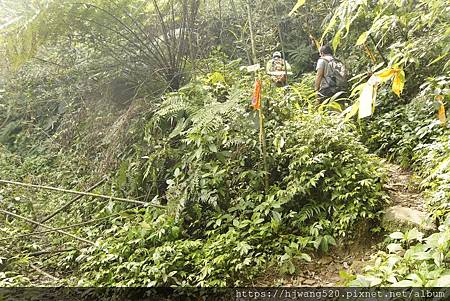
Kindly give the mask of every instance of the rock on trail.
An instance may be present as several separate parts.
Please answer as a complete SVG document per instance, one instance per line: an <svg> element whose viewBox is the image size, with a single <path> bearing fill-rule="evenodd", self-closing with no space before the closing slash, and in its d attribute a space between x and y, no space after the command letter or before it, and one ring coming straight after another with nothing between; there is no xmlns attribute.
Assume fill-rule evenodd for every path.
<svg viewBox="0 0 450 301"><path fill-rule="evenodd" d="M424 232L431 232L436 231L436 225L429 217L426 211L424 198L419 190L415 188L417 185L414 181L412 173L401 168L400 166L389 163L384 163L389 173L389 179L385 187L391 199L391 206L385 209L385 213L382 220L382 226L387 232L406 231L415 227Z"/></svg>

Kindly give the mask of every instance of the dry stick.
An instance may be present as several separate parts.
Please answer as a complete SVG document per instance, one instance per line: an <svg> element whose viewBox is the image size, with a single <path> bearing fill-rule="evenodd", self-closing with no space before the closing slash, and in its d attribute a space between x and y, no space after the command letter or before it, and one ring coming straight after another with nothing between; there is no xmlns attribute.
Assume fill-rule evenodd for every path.
<svg viewBox="0 0 450 301"><path fill-rule="evenodd" d="M51 214L43 219L40 223L44 223L52 218L65 209L83 197L83 195L79 195L74 198L61 207ZM92 186L87 189L87 192L90 192L99 186L103 183L104 183L106 179L104 178Z"/></svg>
<svg viewBox="0 0 450 301"><path fill-rule="evenodd" d="M46 272L35 266L31 263L29 263L29 265L32 269L49 278L55 281L59 281L59 279L51 275Z"/></svg>
<svg viewBox="0 0 450 301"><path fill-rule="evenodd" d="M33 220L27 218L8 211L1 209L0 208L0 212L4 213L4 214L12 216L26 221L33 224L49 229L54 230L60 233L71 237L77 240L93 245L95 245L95 243L91 241L81 238L65 231L56 229L52 227L45 225Z"/></svg>
<svg viewBox="0 0 450 301"><path fill-rule="evenodd" d="M107 219L120 215L120 212L116 214L111 215L101 218L97 219L93 219L88 221L72 225L62 227L58 228L54 228L51 230L47 230L38 232L34 232L20 235L7 237L5 238L1 238L0 241L10 240L14 240L20 238L38 235L53 232L57 232L57 230L64 230L76 227L83 226L89 224Z"/></svg>
<svg viewBox="0 0 450 301"><path fill-rule="evenodd" d="M383 55L379 47L378 46L378 45L372 35L372 34L368 33L370 34L368 35L372 42L375 46L376 50L377 50L386 66L388 65L388 63L386 59Z"/></svg>
<svg viewBox="0 0 450 301"><path fill-rule="evenodd" d="M6 180L0 180L0 183L11 184L20 186L31 187L35 188L51 190L68 193L83 195L113 200L144 205L148 205L159 208L165 208L165 206L154 204L144 202L131 199L122 198L92 193L87 192L83 192L72 190L70 190L59 188L48 186L29 184L25 183Z"/></svg>
<svg viewBox="0 0 450 301"><path fill-rule="evenodd" d="M38 256L48 254L55 254L67 252L79 250L80 249L71 248L70 249L54 250L49 250L39 251L27 254L26 256ZM81 246L80 248L82 248Z"/></svg>

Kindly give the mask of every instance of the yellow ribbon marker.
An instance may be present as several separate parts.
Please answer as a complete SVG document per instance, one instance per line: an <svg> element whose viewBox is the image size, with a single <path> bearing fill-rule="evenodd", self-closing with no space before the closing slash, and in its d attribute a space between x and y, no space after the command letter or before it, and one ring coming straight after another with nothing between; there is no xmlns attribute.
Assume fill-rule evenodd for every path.
<svg viewBox="0 0 450 301"><path fill-rule="evenodd" d="M394 77L392 87L392 91L399 97L403 90L405 81L405 74L403 70L396 68L394 70Z"/></svg>
<svg viewBox="0 0 450 301"><path fill-rule="evenodd" d="M403 70L395 66L394 67L380 71L372 75L368 81L363 87L359 99L359 111L358 118L364 118L372 115L373 111L374 111L378 84L383 83L393 78L392 90L398 97L403 90L405 81L405 74Z"/></svg>

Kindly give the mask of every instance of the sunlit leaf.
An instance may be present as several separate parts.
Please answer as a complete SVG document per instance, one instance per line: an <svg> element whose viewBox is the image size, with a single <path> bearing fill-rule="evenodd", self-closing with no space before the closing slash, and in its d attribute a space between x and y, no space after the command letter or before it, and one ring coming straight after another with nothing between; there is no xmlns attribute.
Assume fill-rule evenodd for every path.
<svg viewBox="0 0 450 301"><path fill-rule="evenodd" d="M367 39L369 33L370 32L366 31L360 35L356 43L356 46L359 46L365 43Z"/></svg>
<svg viewBox="0 0 450 301"><path fill-rule="evenodd" d="M400 95L403 90L405 82L405 74L403 70L399 70L401 71L396 72L394 77L392 86L392 90L399 98L400 96Z"/></svg>
<svg viewBox="0 0 450 301"><path fill-rule="evenodd" d="M296 4L293 8L289 13L288 15L291 16L302 6L305 4L306 0L298 0Z"/></svg>
<svg viewBox="0 0 450 301"><path fill-rule="evenodd" d="M334 51L336 51L336 50L339 45L341 41L342 34L342 30L339 30L335 35L332 41L332 46Z"/></svg>
<svg viewBox="0 0 450 301"><path fill-rule="evenodd" d="M387 248L388 249L390 253L395 253L404 249L402 247L400 244L392 243L388 245Z"/></svg>
<svg viewBox="0 0 450 301"><path fill-rule="evenodd" d="M428 286L439 287L449 287L450 285L450 275L445 275L433 281L430 281L430 283L426 285Z"/></svg>
<svg viewBox="0 0 450 301"><path fill-rule="evenodd" d="M401 232L396 232L392 233L388 236L393 239L397 239L399 240L404 238L404 234Z"/></svg>

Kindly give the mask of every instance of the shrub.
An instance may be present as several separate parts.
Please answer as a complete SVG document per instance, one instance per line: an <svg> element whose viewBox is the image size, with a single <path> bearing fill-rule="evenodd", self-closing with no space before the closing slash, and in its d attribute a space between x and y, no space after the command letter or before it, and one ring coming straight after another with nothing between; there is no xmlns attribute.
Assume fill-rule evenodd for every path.
<svg viewBox="0 0 450 301"><path fill-rule="evenodd" d="M117 218L104 237L96 241L102 248L84 249L78 258L81 266L80 285L151 285L216 286L239 285L252 278L270 264L278 264L283 272L295 273L295 260L309 260L307 253L317 249L327 251L335 242L336 237L352 236L358 224L367 220L376 220L385 199L381 190L383 173L376 158L368 154L366 148L360 143L354 127L342 123L340 119L306 111L298 92L266 88L264 96L272 101L266 122L269 187L264 187L264 173L259 149L257 115L248 110L251 79L228 78L215 71L176 92L166 95L165 100L147 125L145 143L139 145L137 156L141 161L135 162L130 157L125 181L117 181L125 190L133 186L133 181L148 181L163 176L166 182L152 187L149 191L158 192L160 202L167 202L167 213L148 209L137 211L132 220ZM217 95L217 82L222 82L222 91ZM270 86L266 78L263 86ZM223 74L231 75L232 71Z"/></svg>

